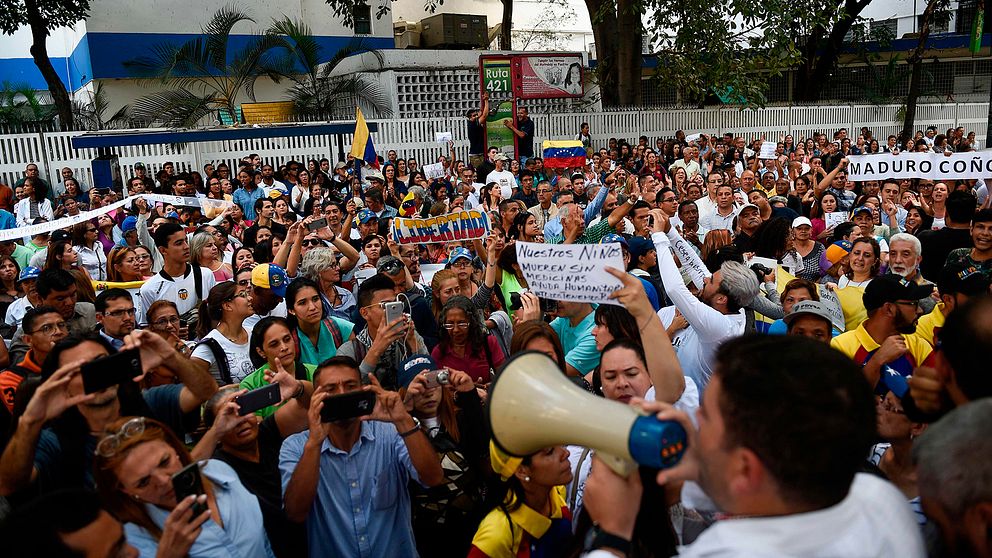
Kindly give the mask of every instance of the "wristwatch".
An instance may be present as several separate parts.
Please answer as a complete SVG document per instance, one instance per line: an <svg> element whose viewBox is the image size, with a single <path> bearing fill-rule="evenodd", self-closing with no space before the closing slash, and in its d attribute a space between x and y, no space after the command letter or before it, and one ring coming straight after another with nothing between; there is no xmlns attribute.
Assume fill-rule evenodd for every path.
<svg viewBox="0 0 992 558"><path fill-rule="evenodd" d="M421 424L420 420L416 417L412 417L414 422L414 426L409 430L398 435L402 438L406 438L418 432L421 428Z"/></svg>
<svg viewBox="0 0 992 558"><path fill-rule="evenodd" d="M615 550L626 556L630 554L631 545L630 541L619 536L603 530L598 525L594 525L590 530L586 538L585 550L588 552L594 550L602 548L607 548Z"/></svg>

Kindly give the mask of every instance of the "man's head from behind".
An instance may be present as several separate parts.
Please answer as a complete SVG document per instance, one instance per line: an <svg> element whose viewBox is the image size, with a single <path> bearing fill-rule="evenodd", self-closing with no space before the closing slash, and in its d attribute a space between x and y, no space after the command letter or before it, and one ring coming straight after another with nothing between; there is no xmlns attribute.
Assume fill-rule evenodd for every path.
<svg viewBox="0 0 992 558"><path fill-rule="evenodd" d="M100 500L96 494L79 489L73 489L48 493L21 507L7 519L0 530L5 541L5 556L12 558L26 558L38 556L49 558L108 557L123 558L133 558L138 556L138 551L127 543L122 524L101 507Z"/></svg>
<svg viewBox="0 0 992 558"><path fill-rule="evenodd" d="M778 337L754 336L730 340L717 351L715 372L697 413L699 427L698 454L700 462L700 485L722 510L734 514L799 513L833 506L844 498L873 441L875 430L875 405L871 390L859 369L842 354L821 343L795 336Z"/></svg>
<svg viewBox="0 0 992 558"><path fill-rule="evenodd" d="M938 526L941 537L941 549L933 555L946 556L989 556L992 551L992 482L992 461L988 457L992 452L992 400L986 398L959 407L928 428L914 444L913 453L923 511Z"/></svg>

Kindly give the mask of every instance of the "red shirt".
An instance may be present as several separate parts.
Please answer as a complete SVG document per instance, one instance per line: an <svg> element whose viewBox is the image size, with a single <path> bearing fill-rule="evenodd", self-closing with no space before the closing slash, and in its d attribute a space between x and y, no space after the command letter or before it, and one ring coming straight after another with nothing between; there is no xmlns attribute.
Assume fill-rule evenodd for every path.
<svg viewBox="0 0 992 558"><path fill-rule="evenodd" d="M480 349L477 354L468 354L464 356L459 356L450 351L442 354L440 344L434 348L431 356L439 366L466 372L474 381L483 380L487 382L491 381L490 369L498 369L506 358L497 341L491 334L487 338L487 343L492 361L491 368L484 351Z"/></svg>

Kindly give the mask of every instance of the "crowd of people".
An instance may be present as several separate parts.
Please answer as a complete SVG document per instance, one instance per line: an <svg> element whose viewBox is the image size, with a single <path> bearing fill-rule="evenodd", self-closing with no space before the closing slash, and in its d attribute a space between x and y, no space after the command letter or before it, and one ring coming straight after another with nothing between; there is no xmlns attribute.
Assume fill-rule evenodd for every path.
<svg viewBox="0 0 992 558"><path fill-rule="evenodd" d="M85 187L66 169L53 189L31 164L14 188L0 184L0 230L32 226L30 235L0 241L0 298L5 344L0 344L0 526L9 556L301 557L832 556L992 556L992 385L982 363L992 348L992 208L984 180L847 180L849 154L972 151L978 144L963 128L876 139L868 128L781 138L773 157L759 158L763 138L677 133L673 138L612 139L598 147L583 124L584 166L565 166L533 155L534 126L523 109L510 127L521 146L515 158L484 143L485 100L468 115L470 158L458 161L453 149L438 158L446 176L429 180L416 160L390 150L374 161L265 161L256 155L191 171L167 164L152 177L141 163L119 192ZM514 355L541 352L565 377L592 394L683 425L689 442L676 467L618 475L588 448L567 443L522 456L508 454L490 432L488 392ZM607 269L621 285L608 305L544 299L531 292L515 248L520 243L619 244L626 269ZM490 232L482 239L430 244L407 243L390 231L393 219L438 216L473 207L489 214ZM119 201L126 203L66 229L58 221ZM145 194L181 195L189 205L165 203Z"/></svg>

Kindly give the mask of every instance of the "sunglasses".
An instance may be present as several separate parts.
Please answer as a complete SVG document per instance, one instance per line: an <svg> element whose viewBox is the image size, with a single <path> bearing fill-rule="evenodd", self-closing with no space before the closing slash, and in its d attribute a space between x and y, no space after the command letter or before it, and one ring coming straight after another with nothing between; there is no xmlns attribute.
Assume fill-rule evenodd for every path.
<svg viewBox="0 0 992 558"><path fill-rule="evenodd" d="M323 241L319 239L305 239L302 243L303 246L308 246L310 247L319 246L323 245Z"/></svg>

